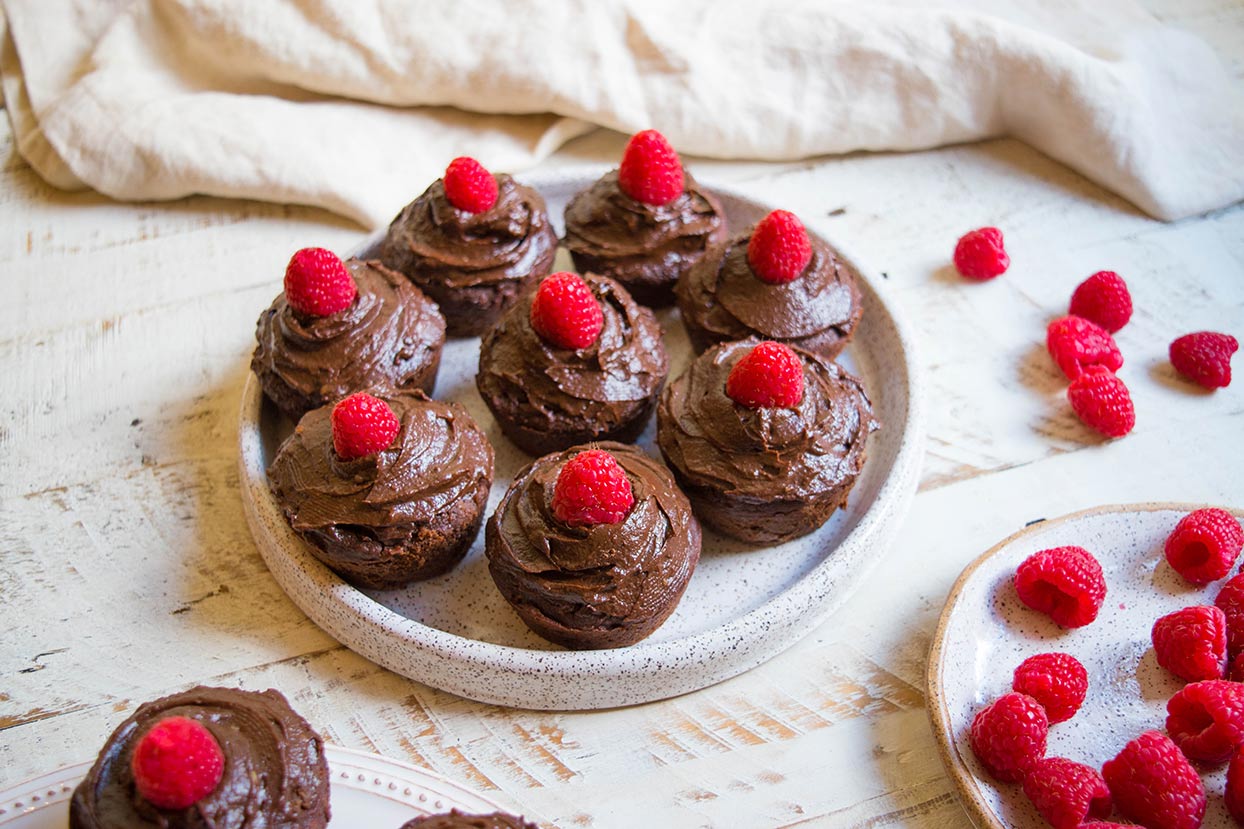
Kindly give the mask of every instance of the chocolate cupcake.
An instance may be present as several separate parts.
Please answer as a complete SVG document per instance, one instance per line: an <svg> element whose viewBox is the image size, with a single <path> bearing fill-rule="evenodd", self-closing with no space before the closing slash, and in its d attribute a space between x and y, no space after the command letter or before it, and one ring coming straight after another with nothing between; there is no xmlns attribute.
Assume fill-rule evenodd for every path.
<svg viewBox="0 0 1244 829"><path fill-rule="evenodd" d="M520 184L504 173L494 176L472 159L458 158L448 167L446 174L400 212L390 226L380 252L383 263L405 275L439 304L451 336L476 336L488 330L525 289L550 272L558 243L543 199L535 190Z"/></svg>
<svg viewBox="0 0 1244 829"><path fill-rule="evenodd" d="M217 827L223 829L263 826L273 829L323 829L330 816L328 771L321 740L306 721L291 709L285 697L275 690L260 692L202 686L143 704L111 734L87 775L74 791L70 806L70 829L112 829ZM162 779L184 757L193 779ZM163 752L162 761L154 766L147 761L150 752Z"/></svg>
<svg viewBox="0 0 1244 829"><path fill-rule="evenodd" d="M483 338L476 382L480 394L506 435L521 449L536 456L593 440L635 441L648 422L669 369L659 325L651 311L636 304L622 286L605 276L559 273L546 278L535 291L527 292Z"/></svg>
<svg viewBox="0 0 1244 829"><path fill-rule="evenodd" d="M689 504L664 467L634 447L610 442L575 448L541 457L519 472L486 526L486 553L491 574L500 591L528 627L546 640L574 649L614 648L633 644L654 632L675 609L699 560L701 533Z"/></svg>
<svg viewBox="0 0 1244 829"><path fill-rule="evenodd" d="M722 533L748 542L772 544L802 536L820 527L845 502L862 469L868 435L879 427L860 381L835 363L813 353L770 342L743 341L720 344L697 358L685 373L667 387L658 406L658 444L663 455L701 520Z"/></svg>
<svg viewBox="0 0 1244 829"><path fill-rule="evenodd" d="M287 268L284 291L258 319L251 367L268 398L290 419L296 421L305 413L361 389L379 385L399 389L419 389L430 395L434 387L445 339L445 321L434 303L402 276L376 262L353 259L344 262L325 249L309 248L295 254Z"/></svg>
<svg viewBox="0 0 1244 829"><path fill-rule="evenodd" d="M857 273L822 240L808 233L795 215L775 210L751 231L736 236L698 263L676 287L677 303L693 346L698 354L716 343L753 337L782 342L833 359L847 346L863 313Z"/></svg>
<svg viewBox="0 0 1244 829"><path fill-rule="evenodd" d="M725 214L719 202L682 169L680 159L660 133L650 130L636 134L628 145L619 170L611 171L572 199L565 210L565 244L578 271L600 273L619 281L639 303L654 307L667 306L674 301L673 287L695 264L703 259L711 246L725 239L727 232Z"/></svg>
<svg viewBox="0 0 1244 829"><path fill-rule="evenodd" d="M499 812L487 814L467 814L455 809L448 813L421 816L405 823L400 829L540 829L537 825L527 821L521 817Z"/></svg>
<svg viewBox="0 0 1244 829"><path fill-rule="evenodd" d="M293 434L282 444L268 471L271 488L292 528L311 545L312 554L346 580L364 587L389 588L443 574L459 562L478 533L493 476L494 452L486 437L461 404L432 401L418 390L353 394L333 407L321 407L303 417Z"/></svg>

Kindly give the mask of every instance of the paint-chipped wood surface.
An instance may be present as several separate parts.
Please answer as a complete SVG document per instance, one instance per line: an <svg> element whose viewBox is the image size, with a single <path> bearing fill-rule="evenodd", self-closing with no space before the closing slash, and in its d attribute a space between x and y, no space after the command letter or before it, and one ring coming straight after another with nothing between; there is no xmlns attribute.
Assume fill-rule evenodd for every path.
<svg viewBox="0 0 1244 829"><path fill-rule="evenodd" d="M51 190L16 155L5 122L0 152L0 626L0 786L92 756L112 727L139 702L199 682L282 689L331 742L414 762L488 793L548 826L968 826L933 747L921 686L928 641L948 588L967 561L1028 521L1104 503L1171 499L1244 505L1244 381L1209 395L1175 378L1164 359L1167 342L1186 331L1244 327L1244 207L1172 225L1158 223L1017 142L1003 140L909 155L866 155L785 165L694 163L700 177L725 179L810 217L882 272L917 332L929 381L930 440L921 490L896 544L851 602L818 630L774 661L726 683L675 700L595 713L533 713L475 704L390 674L335 644L288 601L264 568L244 525L236 472L237 413L257 316L275 293L289 252L306 244L348 249L364 231L320 211L204 198L139 206ZM1103 267L1123 272L1134 292L1138 313L1119 338L1139 415L1135 433L1120 442L1102 443L1078 424L1062 397L1065 384L1042 350L1044 327L1082 278ZM1150 2L1160 15L1208 37L1244 89L1244 9L1234 2ZM958 280L946 260L959 233L985 223L1003 227L1014 264L1005 277L981 286ZM621 139L600 134L569 145L549 166L607 161L620 153Z"/></svg>

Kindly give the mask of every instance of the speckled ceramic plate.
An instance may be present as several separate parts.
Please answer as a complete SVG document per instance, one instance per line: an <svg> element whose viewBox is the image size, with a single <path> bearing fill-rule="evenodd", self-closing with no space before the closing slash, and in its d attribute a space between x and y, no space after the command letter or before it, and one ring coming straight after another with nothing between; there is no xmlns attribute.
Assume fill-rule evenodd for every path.
<svg viewBox="0 0 1244 829"><path fill-rule="evenodd" d="M424 769L378 756L331 746L325 748L331 776L330 792L332 817L329 825L335 827L369 826L378 829L397 829L403 823L415 817L457 809L477 814L503 810L498 804L460 785ZM92 765L87 762L64 768L14 786L0 793L0 827L7 829L64 829L68 824L69 801L73 790Z"/></svg>
<svg viewBox="0 0 1244 829"><path fill-rule="evenodd" d="M1185 685L1156 664L1149 638L1155 619L1189 605L1212 604L1222 581L1198 589L1186 583L1163 559L1164 542L1181 517L1202 505L1146 504L1104 507L1034 524L989 550L966 569L953 588L935 634L928 667L928 709L942 757L975 824L992 829L1049 829L1016 784L999 784L986 774L969 748L968 733L974 713L1011 689L1013 669L1031 655L1060 650L1079 658L1089 673L1089 689L1084 706L1071 720L1051 726L1046 756L1066 757L1098 768L1144 730L1164 730L1166 701ZM1092 552L1103 567L1108 593L1097 620L1084 628L1068 631L1020 603L1012 583L1017 566L1034 551L1063 545L1078 545ZM1235 826L1223 807L1225 768L1202 776L1210 797L1205 829Z"/></svg>
<svg viewBox="0 0 1244 829"><path fill-rule="evenodd" d="M689 692L737 675L788 648L840 604L889 545L906 512L917 481L923 446L920 387L909 335L870 270L853 260L864 277L862 288L865 311L857 336L843 361L862 376L884 428L870 438L867 463L847 506L811 536L772 548L748 546L706 532L701 561L675 614L649 639L624 649L580 652L564 651L531 634L501 597L487 572L482 532L463 563L448 575L398 590L355 590L318 562L290 529L270 492L265 470L290 426L264 398L253 376L247 383L241 413L240 461L247 520L267 565L287 593L319 625L354 651L403 675L475 700L521 707L547 709L592 709L639 703ZM445 347L435 397L461 402L484 428L496 449L496 476L488 508L490 515L515 473L530 460L505 438L474 388L479 340L451 340ZM597 172L522 177L544 195L558 232L566 200L601 174ZM689 364L692 352L676 311L660 313L673 378ZM724 188L715 187L734 229L754 223L772 208ZM656 457L653 421L638 444ZM373 236L354 253L372 252L381 237ZM562 250L556 267L570 269L569 257Z"/></svg>

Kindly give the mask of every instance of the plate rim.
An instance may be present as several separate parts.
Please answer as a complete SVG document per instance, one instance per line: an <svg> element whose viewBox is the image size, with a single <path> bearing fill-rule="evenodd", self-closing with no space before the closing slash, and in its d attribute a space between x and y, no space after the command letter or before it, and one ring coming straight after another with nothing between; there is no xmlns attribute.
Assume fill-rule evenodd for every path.
<svg viewBox="0 0 1244 829"><path fill-rule="evenodd" d="M419 676L419 681L480 701L543 710L567 710L614 707L676 696L735 676L769 659L802 638L846 600L845 592L837 601L821 602L811 588L812 578L832 563L828 556L789 587L756 608L717 627L673 640L639 642L626 648L582 651L529 649L486 642L446 632L401 615L350 586L308 553L303 572L358 616L369 615L368 626L400 639L406 649L468 667L512 674L539 674L556 665L558 676L631 677L638 670L657 675L687 661L660 655L659 651L673 647L700 654L693 663L703 665L725 652L751 651L776 636L784 645L764 647L759 658L750 652L743 666L710 680L629 700L587 701L581 704L536 704L502 697L486 688L471 693ZM880 483L873 504L884 505L879 512L871 504L841 542L871 546L877 539L890 543L898 525L906 516L918 485L925 445L925 375L912 329L895 297L873 269L864 267L848 246L830 240L819 230L820 218L808 222L812 229L859 273L865 289L874 295L901 348L907 407L889 474ZM248 443L257 433L263 396L253 372L248 372L239 415L239 468L243 501L251 533L266 564L270 553L267 534L255 512L259 510L249 485L254 478L247 465ZM538 190L589 183L596 165L529 175L524 182ZM730 185L710 180L699 180L705 189L761 210L772 209L770 205ZM346 647L400 674L408 676L376 649L374 654L342 642ZM281 584L298 607L339 642L341 637ZM851 577L858 586L881 558L874 556L859 565ZM771 614L775 604L814 605L805 613ZM363 237L350 253L366 251L386 232L382 229ZM770 615L782 619L782 625L757 622ZM260 498L275 504L269 488Z"/></svg>
<svg viewBox="0 0 1244 829"><path fill-rule="evenodd" d="M984 565L1017 542L1048 529L1081 519L1102 514L1145 513L1168 511L1188 512L1213 505L1202 503L1168 501L1147 501L1135 503L1109 504L1088 508L1032 523L1011 534L976 557L964 568L951 587L935 627L926 663L925 679L926 709L941 761L955 785L961 804L974 824L983 829L1009 829L984 800L980 778L971 773L957 748L951 716L943 688L941 667L948 649L945 639L952 617L969 582ZM1244 508L1220 507L1239 517L1244 517Z"/></svg>

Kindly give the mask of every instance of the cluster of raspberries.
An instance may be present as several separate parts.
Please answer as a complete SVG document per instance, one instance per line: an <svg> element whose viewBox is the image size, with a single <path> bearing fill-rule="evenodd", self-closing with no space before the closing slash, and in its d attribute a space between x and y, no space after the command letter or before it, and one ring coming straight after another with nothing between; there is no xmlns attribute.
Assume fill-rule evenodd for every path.
<svg viewBox="0 0 1244 829"><path fill-rule="evenodd" d="M1225 582L1213 606L1188 607L1158 619L1151 632L1157 663L1188 683L1168 701L1165 733L1154 729L1141 734L1098 770L1069 759L1045 756L1049 725L1071 719L1081 707L1088 690L1088 672L1076 658L1067 653L1045 653L1026 659L1014 672L1013 689L977 713L970 727L970 747L986 771L1000 782L1019 783L1037 810L1056 829L1099 829L1123 824L1103 822L1115 812L1150 829L1198 829L1207 809L1207 793L1196 768L1213 768L1229 761L1224 805L1237 823L1244 824L1244 683L1244 573ZM1069 546L1037 551L1017 568L1014 583L1020 601L1069 629L1094 622L1107 592L1101 564L1083 547ZM1197 586L1227 577L1244 547L1244 529L1229 512L1207 507L1183 516L1165 542L1165 559L1176 572Z"/></svg>
<svg viewBox="0 0 1244 829"><path fill-rule="evenodd" d="M1135 410L1128 388L1116 374L1124 359L1112 336L1128 323L1133 313L1132 298L1124 280L1114 271L1099 271L1088 278L1073 291L1068 314L1052 321L1047 328L1047 351L1070 381L1067 396L1073 410L1087 426L1112 439L1128 434L1135 425ZM1170 362L1178 373L1209 390L1231 384L1231 358L1240 345L1234 336L1204 330L1179 337L1169 347ZM1011 262L1003 247L1002 233L996 228L981 228L961 236L953 255L957 271L969 279L988 280L1004 272Z"/></svg>

